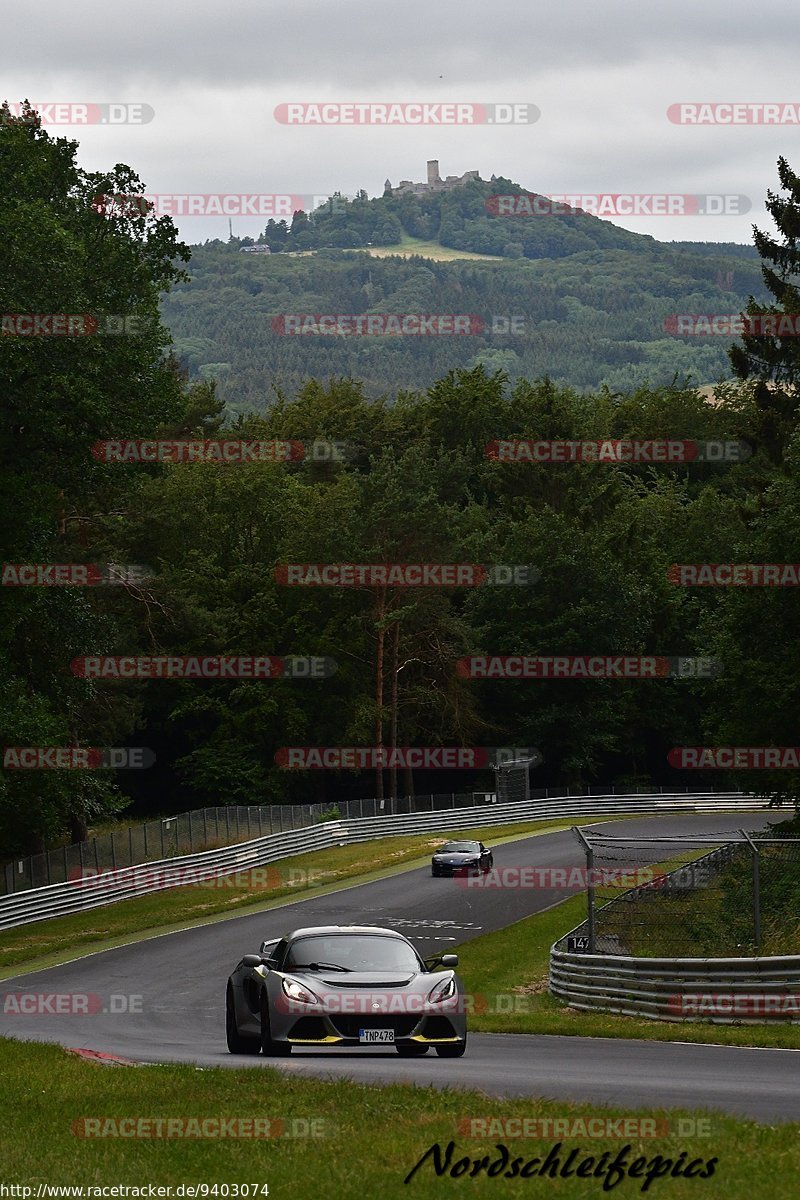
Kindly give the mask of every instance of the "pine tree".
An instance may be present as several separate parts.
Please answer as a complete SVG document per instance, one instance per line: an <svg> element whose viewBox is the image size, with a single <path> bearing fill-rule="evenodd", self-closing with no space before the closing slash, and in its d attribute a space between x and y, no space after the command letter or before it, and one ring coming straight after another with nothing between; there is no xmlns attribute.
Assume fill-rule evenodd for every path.
<svg viewBox="0 0 800 1200"><path fill-rule="evenodd" d="M768 191L766 206L776 225L782 240L753 227L754 243L763 261L762 274L766 287L775 300L769 305L758 304L751 295L746 311L747 319L740 345L732 346L728 353L737 378L755 381L754 398L761 415L759 436L772 461L782 462L784 452L795 428L800 397L797 386L800 373L800 249L800 179L790 168L785 158L778 159L779 180L786 197ZM770 323L762 319L769 316L785 317L777 323L775 335L769 333Z"/></svg>

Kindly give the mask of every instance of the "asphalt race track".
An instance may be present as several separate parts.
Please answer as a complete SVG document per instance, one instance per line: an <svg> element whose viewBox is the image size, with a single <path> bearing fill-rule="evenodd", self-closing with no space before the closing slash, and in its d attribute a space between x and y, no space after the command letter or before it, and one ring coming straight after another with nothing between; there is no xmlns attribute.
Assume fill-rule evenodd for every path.
<svg viewBox="0 0 800 1200"><path fill-rule="evenodd" d="M332 923L385 925L402 931L427 956L546 908L569 893L543 889L467 888L460 880L432 878L428 867L255 913L89 955L70 963L6 980L0 986L0 998L21 993L89 995L90 1014L12 1014L3 1002L0 1029L3 1035L87 1048L144 1062L183 1061L205 1066L275 1067L288 1073L351 1078L364 1083L411 1082L422 1085L473 1087L498 1096L535 1096L625 1106L709 1108L771 1122L800 1120L799 1051L536 1035L471 1034L467 1055L459 1060L438 1059L432 1052L419 1059L401 1059L392 1049L348 1050L294 1049L289 1059L273 1060L228 1054L224 1038L224 994L227 977L243 953L257 951L261 941L301 926ZM741 828L751 831L786 815L761 813L686 814L602 823L604 833L660 836L722 834ZM575 836L566 831L499 845L495 850L495 868L584 866L584 858ZM649 861L665 857L664 848L652 847Z"/></svg>

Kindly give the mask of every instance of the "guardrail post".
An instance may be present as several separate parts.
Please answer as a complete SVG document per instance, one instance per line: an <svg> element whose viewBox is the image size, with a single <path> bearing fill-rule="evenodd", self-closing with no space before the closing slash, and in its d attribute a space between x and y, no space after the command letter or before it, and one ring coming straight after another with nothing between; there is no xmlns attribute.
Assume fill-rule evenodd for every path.
<svg viewBox="0 0 800 1200"><path fill-rule="evenodd" d="M589 954L595 953L595 890L593 882L594 854L591 845L578 827L573 826L572 831L577 836L585 850L587 870L587 933L589 944Z"/></svg>
<svg viewBox="0 0 800 1200"><path fill-rule="evenodd" d="M755 952L756 958L761 955L761 923L760 900L760 865L758 848L743 829L739 831L748 843L751 849L753 904L753 917Z"/></svg>

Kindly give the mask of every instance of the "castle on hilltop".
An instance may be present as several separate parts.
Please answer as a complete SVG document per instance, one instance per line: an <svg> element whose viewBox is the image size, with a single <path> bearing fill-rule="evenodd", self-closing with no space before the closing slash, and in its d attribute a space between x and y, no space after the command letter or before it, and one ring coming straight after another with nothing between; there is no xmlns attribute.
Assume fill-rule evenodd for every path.
<svg viewBox="0 0 800 1200"><path fill-rule="evenodd" d="M442 179L439 173L439 160L427 160L427 183L417 183L407 180L401 180L397 187L392 187L391 182L388 178L385 183L384 196L422 195L432 192L436 192L448 190L464 184L471 180L481 180L478 170L467 171L461 176L452 175Z"/></svg>

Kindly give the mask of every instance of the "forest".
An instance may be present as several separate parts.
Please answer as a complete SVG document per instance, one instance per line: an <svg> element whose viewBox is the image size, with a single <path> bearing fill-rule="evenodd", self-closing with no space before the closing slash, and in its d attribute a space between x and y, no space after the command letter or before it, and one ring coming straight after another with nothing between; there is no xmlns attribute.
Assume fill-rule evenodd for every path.
<svg viewBox="0 0 800 1200"><path fill-rule="evenodd" d="M486 790L492 772L403 772L284 770L287 746L535 746L540 750L539 787L599 783L693 786L713 782L794 793L797 771L690 771L673 766L678 746L786 746L795 743L800 669L795 588L683 585L675 564L792 563L800 531L800 474L795 339L744 336L733 348L713 404L681 375L679 354L670 381L619 388L564 383L541 371L522 376L486 361L459 364L451 340L437 339L432 382L374 393L387 350L351 373L327 372L309 351L304 370L266 401L271 364L255 347L240 404L226 404L221 381L191 372L169 344L170 303L215 309L222 328L238 288L218 288L218 272L278 271L283 305L322 312L317 276L366 272L383 287L382 264L323 257L296 260L304 285L284 255L246 264L225 245L205 252L215 270L203 275L169 219L142 212L103 218L91 205L96 193L144 190L131 167L90 174L76 165L77 144L7 116L0 124L0 231L6 264L0 278L1 313L77 313L132 318L115 334L106 320L87 336L0 338L4 401L0 422L3 564L137 564L113 587L99 567L91 586L4 586L0 591L4 747L146 746L153 764L141 771L4 769L0 776L0 839L9 852L29 852L115 813L167 813L209 805L339 799L393 791ZM333 659L336 671L314 678L108 680L73 669L76 658L104 655L273 655ZM474 679L458 663L471 655L643 655L712 658L721 669L702 677ZM742 442L748 453L727 461L504 461L490 448L500 440L646 439ZM356 587L287 587L287 564L520 564L536 569L504 586L391 586L368 574ZM335 445L338 453L302 452L247 462L103 458L97 444L129 440ZM800 183L781 159L780 239L755 239L771 311L799 312L791 232L800 210ZM560 261L558 291L538 300L560 331L567 292L584 268L571 255ZM448 286L445 265L409 263L405 304L422 304L413 273L430 272L429 308ZM597 313L620 282L611 274L603 291L595 276ZM570 334L575 359L590 355L576 326ZM485 304L509 310L499 282ZM738 258L743 291L754 269ZM263 404L252 401L260 373ZM343 290L336 312L355 296Z"/></svg>
<svg viewBox="0 0 800 1200"><path fill-rule="evenodd" d="M233 237L193 246L187 282L177 284L163 300L162 315L173 337L175 353L192 378L215 380L221 397L232 412L263 411L280 391L294 391L308 378L354 377L370 397L428 387L452 368L503 370L511 382L546 377L584 393L604 386L615 392L673 383L676 377L698 385L712 385L731 376L724 337L680 334L676 314L738 314L751 296L766 299L755 248L732 244L659 242L583 212L508 218L486 210L492 195L519 192L519 184L472 181L443 194L347 200L337 196L310 214L298 211L291 222L270 220L259 239ZM323 331L287 336L285 314L472 314L471 336L326 335ZM436 259L443 253L482 253L483 258ZM243 252L255 243L272 247L269 255Z"/></svg>

